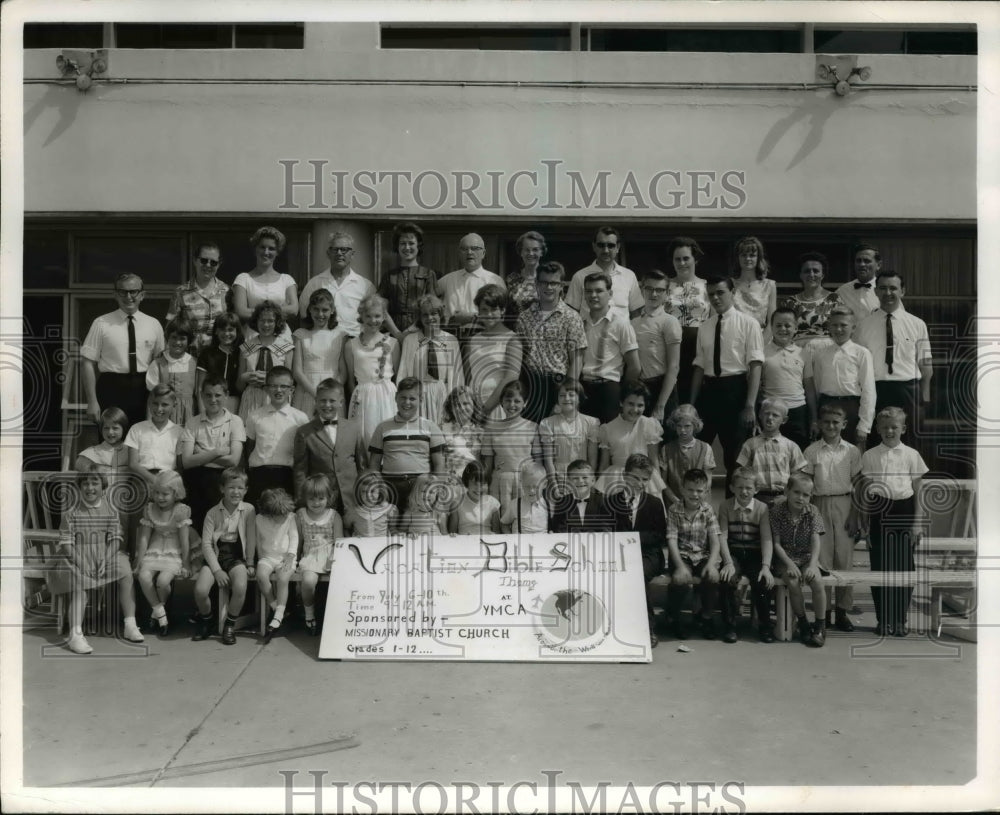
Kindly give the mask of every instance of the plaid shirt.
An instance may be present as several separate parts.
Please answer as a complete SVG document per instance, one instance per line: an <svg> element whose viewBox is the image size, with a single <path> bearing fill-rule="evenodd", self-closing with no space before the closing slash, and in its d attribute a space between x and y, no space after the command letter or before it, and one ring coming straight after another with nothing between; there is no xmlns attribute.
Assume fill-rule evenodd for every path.
<svg viewBox="0 0 1000 815"><path fill-rule="evenodd" d="M676 543L682 559L694 567L709 556L709 533L714 532L718 538L720 532L716 516L709 504L704 503L695 512L693 517L688 517L682 501L667 510L666 517L667 543Z"/></svg>
<svg viewBox="0 0 1000 815"><path fill-rule="evenodd" d="M526 349L524 364L527 369L534 372L562 375L568 374L570 354L588 346L581 316L564 302L560 300L555 310L543 317L536 303L521 313L517 321L516 333L525 341Z"/></svg>
<svg viewBox="0 0 1000 815"><path fill-rule="evenodd" d="M769 439L761 435L750 438L744 443L737 460L738 466L751 466L758 477L758 489L765 491L783 491L792 472L803 470L808 465L797 444L779 434Z"/></svg>
<svg viewBox="0 0 1000 815"><path fill-rule="evenodd" d="M798 563L806 562L812 557L812 533L825 534L825 524L815 505L809 504L797 519L793 519L785 501L778 501L769 510L771 529L774 542L781 545L790 559Z"/></svg>
<svg viewBox="0 0 1000 815"><path fill-rule="evenodd" d="M201 292L193 278L175 289L166 317L167 323L180 317L191 323L195 330L194 347L196 352L210 344L212 337L212 326L215 318L227 311L227 306L230 296L230 286L215 278L208 288L207 293Z"/></svg>

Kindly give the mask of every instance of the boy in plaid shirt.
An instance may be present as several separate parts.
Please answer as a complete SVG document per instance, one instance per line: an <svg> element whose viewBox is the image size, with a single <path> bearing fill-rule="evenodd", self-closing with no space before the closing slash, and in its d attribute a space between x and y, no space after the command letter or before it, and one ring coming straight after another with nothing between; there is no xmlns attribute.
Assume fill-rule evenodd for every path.
<svg viewBox="0 0 1000 815"><path fill-rule="evenodd" d="M781 572L789 592L789 599L798 622L799 636L803 643L811 647L822 647L825 642L826 591L822 583L819 562L821 545L820 536L825 533L825 525L819 512L811 502L814 486L812 478L802 473L793 473L788 480L784 501L775 502L769 511L774 553L782 567ZM811 589L816 626L811 628L806 618L801 582L807 582Z"/></svg>
<svg viewBox="0 0 1000 815"><path fill-rule="evenodd" d="M806 462L798 445L781 435L781 427L788 419L788 409L785 402L777 398L763 400L758 411L758 421L761 432L744 443L737 459L738 466L750 466L757 475L758 499L770 507L783 493L790 474L805 469Z"/></svg>
<svg viewBox="0 0 1000 815"><path fill-rule="evenodd" d="M703 635L710 640L716 636L713 616L718 590L719 526L714 512L707 501L709 494L709 478L703 470L693 469L685 473L682 480L682 500L669 508L666 518L666 529L668 572L672 578L668 593L668 612L672 620L674 633L678 639L686 639L688 635L681 618L681 611L691 593L691 583L693 576L700 579L701 612L699 621Z"/></svg>

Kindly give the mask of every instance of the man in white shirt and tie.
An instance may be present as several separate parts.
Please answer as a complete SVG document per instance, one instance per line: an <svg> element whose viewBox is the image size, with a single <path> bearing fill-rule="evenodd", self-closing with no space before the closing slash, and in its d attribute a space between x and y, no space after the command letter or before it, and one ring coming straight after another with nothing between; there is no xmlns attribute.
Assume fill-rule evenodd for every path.
<svg viewBox="0 0 1000 815"><path fill-rule="evenodd" d="M326 253L330 263L329 267L309 280L303 289L299 301L300 317L305 317L308 311L309 301L313 292L321 288L327 289L333 297L337 323L350 336L356 336L361 332L358 317L358 306L364 298L376 290L372 282L359 275L352 269L351 265L354 254L354 241L351 235L341 232L334 232L329 237Z"/></svg>
<svg viewBox="0 0 1000 815"><path fill-rule="evenodd" d="M709 301L716 313L700 325L693 367L691 398L704 425L698 437L710 445L718 435L722 447L727 474L727 498L732 496L730 484L742 444L749 436L755 424L755 408L764 357L762 331L756 319L734 308L734 283L732 278L713 277L708 279L706 289Z"/></svg>
<svg viewBox="0 0 1000 815"><path fill-rule="evenodd" d="M482 287L491 283L496 284L506 291L506 285L500 276L483 268L482 264L485 253L485 242L479 234L469 233L462 238L459 244L459 253L464 268L448 273L437 281L437 293L444 303L444 316L448 330L463 339L477 316L477 309L474 302L475 296Z"/></svg>
<svg viewBox="0 0 1000 815"><path fill-rule="evenodd" d="M919 450L919 408L930 403L932 368L931 349L927 326L925 322L906 311L903 303L905 284L901 276L887 269L876 276L876 291L881 307L859 324L853 340L871 351L874 372L876 397L874 410L876 414L885 407L893 406L901 408L906 415L907 438L911 446ZM868 448L876 446L881 440L874 433L868 440Z"/></svg>
<svg viewBox="0 0 1000 815"><path fill-rule="evenodd" d="M874 289L876 276L881 270L881 258L877 248L869 244L860 244L854 247L854 264L856 279L842 285L835 292L840 301L855 314L855 326L859 324L879 307L879 301Z"/></svg>
<svg viewBox="0 0 1000 815"><path fill-rule="evenodd" d="M564 299L566 303L581 313L585 305L584 284L588 274L602 272L608 275L612 282L611 308L627 322L640 313L644 305L644 300L636 276L633 271L617 263L616 259L621 248L621 236L614 227L604 226L599 229L592 244L595 260L592 264L576 272L573 276Z"/></svg>

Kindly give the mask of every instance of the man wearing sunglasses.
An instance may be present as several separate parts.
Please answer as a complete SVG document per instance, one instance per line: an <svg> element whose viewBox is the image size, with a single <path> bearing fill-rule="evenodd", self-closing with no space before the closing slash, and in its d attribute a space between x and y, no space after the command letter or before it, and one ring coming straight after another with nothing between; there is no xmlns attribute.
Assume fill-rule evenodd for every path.
<svg viewBox="0 0 1000 815"><path fill-rule="evenodd" d="M217 243L205 242L198 245L192 257L192 275L189 281L178 287L175 291L165 318L167 324L181 318L194 328L194 341L190 351L196 358L199 351L211 344L213 323L216 317L230 310L232 294L229 286L216 277L221 265L221 253Z"/></svg>
<svg viewBox="0 0 1000 815"><path fill-rule="evenodd" d="M620 315L626 323L641 312L644 305L644 300L636 276L633 271L617 263L617 257L621 247L621 237L617 230L610 226L603 226L598 230L592 245L595 256L595 262L573 274L564 302L581 313L584 303L584 280L590 273L603 272L611 277L612 282L611 303L611 311Z"/></svg>
<svg viewBox="0 0 1000 815"><path fill-rule="evenodd" d="M94 319L81 350L81 374L87 405L87 417L97 424L103 409L116 406L125 412L131 425L146 418L146 371L151 362L164 348L164 335L159 321L138 311L144 292L142 279L136 275L127 273L119 276L113 285L118 309Z"/></svg>

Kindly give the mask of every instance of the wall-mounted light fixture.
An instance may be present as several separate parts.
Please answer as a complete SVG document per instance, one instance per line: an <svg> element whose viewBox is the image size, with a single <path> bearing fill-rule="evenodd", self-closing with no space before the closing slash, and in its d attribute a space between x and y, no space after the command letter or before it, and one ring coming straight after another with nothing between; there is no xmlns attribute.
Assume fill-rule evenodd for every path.
<svg viewBox="0 0 1000 815"><path fill-rule="evenodd" d="M94 78L100 78L108 73L109 66L107 49L103 49L91 52L66 49L56 59L57 67L64 79L74 79L78 90L85 92L91 87Z"/></svg>
<svg viewBox="0 0 1000 815"><path fill-rule="evenodd" d="M823 56L817 56L816 72L819 79L824 80L831 80L836 93L842 97L848 95L852 84L855 79L864 82L870 80L873 71L867 66L857 67L858 56L841 56L837 57Z"/></svg>

